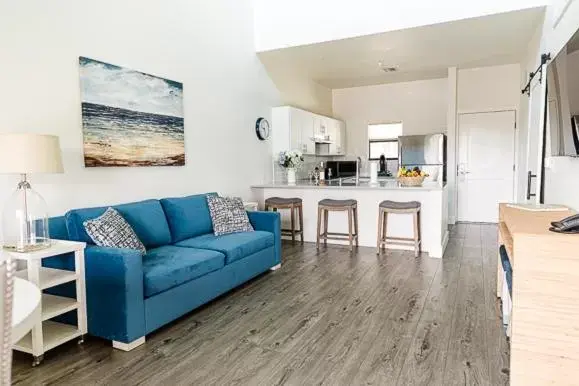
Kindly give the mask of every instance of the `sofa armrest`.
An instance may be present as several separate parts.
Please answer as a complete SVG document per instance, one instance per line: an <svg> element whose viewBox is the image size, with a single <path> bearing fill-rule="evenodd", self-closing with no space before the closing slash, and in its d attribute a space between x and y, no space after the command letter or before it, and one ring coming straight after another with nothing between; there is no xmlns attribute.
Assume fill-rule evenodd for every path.
<svg viewBox="0 0 579 386"><path fill-rule="evenodd" d="M255 230L266 231L274 234L274 247L276 264L281 264L281 218L279 213L275 212L252 211L248 211L248 216L251 224Z"/></svg>
<svg viewBox="0 0 579 386"><path fill-rule="evenodd" d="M88 325L89 333L106 339L129 343L145 335L143 273L141 252L135 250L90 246L85 251L85 267Z"/></svg>

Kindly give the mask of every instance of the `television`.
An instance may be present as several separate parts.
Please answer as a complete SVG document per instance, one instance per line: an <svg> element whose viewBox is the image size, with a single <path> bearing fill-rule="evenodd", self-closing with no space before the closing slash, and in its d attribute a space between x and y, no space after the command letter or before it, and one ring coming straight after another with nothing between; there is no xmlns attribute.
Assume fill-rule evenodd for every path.
<svg viewBox="0 0 579 386"><path fill-rule="evenodd" d="M547 98L546 105L547 109L546 132L547 137L546 156L579 156L579 30L566 45L550 63L547 69Z"/></svg>

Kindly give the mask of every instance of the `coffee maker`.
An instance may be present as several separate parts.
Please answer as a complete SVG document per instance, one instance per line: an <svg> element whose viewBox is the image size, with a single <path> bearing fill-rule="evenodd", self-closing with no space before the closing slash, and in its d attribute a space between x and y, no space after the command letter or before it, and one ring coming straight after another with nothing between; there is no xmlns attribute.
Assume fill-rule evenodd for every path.
<svg viewBox="0 0 579 386"><path fill-rule="evenodd" d="M384 154L382 154L379 159L379 175L385 175L387 174L386 163L386 158Z"/></svg>

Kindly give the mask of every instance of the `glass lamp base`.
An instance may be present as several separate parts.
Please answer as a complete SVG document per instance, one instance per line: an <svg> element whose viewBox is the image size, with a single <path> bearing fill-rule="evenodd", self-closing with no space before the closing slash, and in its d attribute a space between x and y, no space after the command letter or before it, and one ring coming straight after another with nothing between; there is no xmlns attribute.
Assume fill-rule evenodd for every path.
<svg viewBox="0 0 579 386"><path fill-rule="evenodd" d="M4 249L17 252L27 252L39 250L47 248L51 245L49 233L47 209L46 203L42 197L32 189L26 178L23 174L16 190L6 202L2 212L2 243Z"/></svg>
<svg viewBox="0 0 579 386"><path fill-rule="evenodd" d="M8 244L3 245L2 248L8 251L22 253L32 252L49 248L52 244L51 239L37 239L34 243L26 245Z"/></svg>

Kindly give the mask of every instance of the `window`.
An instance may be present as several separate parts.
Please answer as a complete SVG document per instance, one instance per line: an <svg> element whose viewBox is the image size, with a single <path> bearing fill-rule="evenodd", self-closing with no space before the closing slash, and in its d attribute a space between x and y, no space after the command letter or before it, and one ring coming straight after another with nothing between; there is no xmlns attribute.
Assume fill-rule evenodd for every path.
<svg viewBox="0 0 579 386"><path fill-rule="evenodd" d="M369 153L369 160L379 160L380 156L384 155L387 160L398 160L398 138L402 133L402 122L396 122L398 123L374 124L368 125Z"/></svg>

